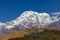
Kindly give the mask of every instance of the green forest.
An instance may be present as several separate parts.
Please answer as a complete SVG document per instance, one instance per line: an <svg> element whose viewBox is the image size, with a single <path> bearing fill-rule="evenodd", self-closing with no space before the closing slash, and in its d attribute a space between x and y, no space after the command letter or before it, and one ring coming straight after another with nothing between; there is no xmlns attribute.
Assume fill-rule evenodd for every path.
<svg viewBox="0 0 60 40"><path fill-rule="evenodd" d="M24 35L24 37L19 37L8 39L9 40L60 40L60 31L54 30L43 30L45 31L38 33L40 32L34 33L34 32L29 35Z"/></svg>

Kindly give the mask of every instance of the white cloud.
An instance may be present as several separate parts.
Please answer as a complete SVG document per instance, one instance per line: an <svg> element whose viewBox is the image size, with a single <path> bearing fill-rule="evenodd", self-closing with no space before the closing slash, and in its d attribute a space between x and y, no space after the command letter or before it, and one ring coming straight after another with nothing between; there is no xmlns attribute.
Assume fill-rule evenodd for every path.
<svg viewBox="0 0 60 40"><path fill-rule="evenodd" d="M51 14L53 15L60 15L60 12L55 12L53 13Z"/></svg>
<svg viewBox="0 0 60 40"><path fill-rule="evenodd" d="M55 18L59 19L60 21L60 12L54 12L50 14Z"/></svg>

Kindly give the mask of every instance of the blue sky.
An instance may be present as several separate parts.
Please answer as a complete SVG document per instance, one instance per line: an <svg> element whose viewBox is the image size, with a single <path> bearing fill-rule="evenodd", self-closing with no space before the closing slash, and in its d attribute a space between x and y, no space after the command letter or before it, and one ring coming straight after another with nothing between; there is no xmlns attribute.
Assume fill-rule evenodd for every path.
<svg viewBox="0 0 60 40"><path fill-rule="evenodd" d="M60 12L60 0L0 0L0 22L5 22L10 21L16 18L23 12L28 10L29 12L29 10L34 11L41 12L45 12L49 13L54 12Z"/></svg>

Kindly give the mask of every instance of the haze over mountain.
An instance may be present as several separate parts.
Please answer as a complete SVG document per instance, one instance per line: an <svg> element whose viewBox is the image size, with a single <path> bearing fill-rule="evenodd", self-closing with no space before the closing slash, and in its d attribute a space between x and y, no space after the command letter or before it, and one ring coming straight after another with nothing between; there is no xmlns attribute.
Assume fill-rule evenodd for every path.
<svg viewBox="0 0 60 40"><path fill-rule="evenodd" d="M55 25L55 22L56 22L56 24L60 24L60 16L59 15L60 15L60 13L57 12L57 13L55 13L55 16L53 12L53 16L51 16L48 13L38 13L38 12L34 12L34 11L25 11L25 12L23 12L20 16L15 19L9 22L4 23L0 22L0 35L2 36L2 35L4 36L4 35L6 35L17 31L22 30L26 28L43 28L44 29L44 28L50 28L49 25L52 25L52 27L51 28L55 28L55 26L54 25ZM59 26L60 27L59 25L56 26L57 29L57 26ZM3 35L3 34L5 34ZM57 15L56 15L57 14ZM59 15L58 14L59 14ZM54 25L53 24L54 24Z"/></svg>

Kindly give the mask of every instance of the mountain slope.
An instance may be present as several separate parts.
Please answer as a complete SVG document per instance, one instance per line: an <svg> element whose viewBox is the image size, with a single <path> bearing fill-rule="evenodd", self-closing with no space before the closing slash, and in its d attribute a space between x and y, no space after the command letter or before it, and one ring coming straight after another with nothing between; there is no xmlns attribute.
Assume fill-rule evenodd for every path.
<svg viewBox="0 0 60 40"><path fill-rule="evenodd" d="M34 29L27 28L29 29L25 29L14 33L1 38L0 39L1 40L7 40L11 38L22 37L25 35L30 35L32 32L41 32L45 30L41 29L36 29L32 28ZM38 31L36 31L36 30L37 30Z"/></svg>
<svg viewBox="0 0 60 40"><path fill-rule="evenodd" d="M26 35L23 37L19 37L8 39L11 40L60 40L60 31L54 30L43 30L45 31L35 34Z"/></svg>

